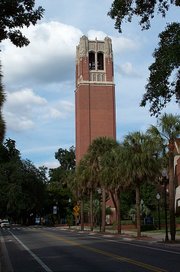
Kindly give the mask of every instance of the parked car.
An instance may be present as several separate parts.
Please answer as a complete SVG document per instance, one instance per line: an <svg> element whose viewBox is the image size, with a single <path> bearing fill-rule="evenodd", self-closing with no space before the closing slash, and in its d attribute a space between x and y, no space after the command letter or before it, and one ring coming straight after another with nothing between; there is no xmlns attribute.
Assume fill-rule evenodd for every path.
<svg viewBox="0 0 180 272"><path fill-rule="evenodd" d="M6 227L10 227L10 224L8 220L6 219L5 219L1 221L1 228Z"/></svg>

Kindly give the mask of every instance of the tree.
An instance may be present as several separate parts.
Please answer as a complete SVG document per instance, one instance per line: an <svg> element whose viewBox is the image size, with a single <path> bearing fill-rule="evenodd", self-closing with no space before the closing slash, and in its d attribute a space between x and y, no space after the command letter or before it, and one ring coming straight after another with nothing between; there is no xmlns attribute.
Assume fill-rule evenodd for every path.
<svg viewBox="0 0 180 272"><path fill-rule="evenodd" d="M81 160L79 162L76 168L75 177L77 187L78 195L80 199L81 203L81 230L85 229L84 228L84 203L85 195L88 194L90 195L90 224L91 232L93 229L93 188L96 188L95 184L95 180L93 176L94 176L93 165L90 164L90 162L88 154L85 154Z"/></svg>
<svg viewBox="0 0 180 272"><path fill-rule="evenodd" d="M31 24L34 25L42 18L44 11L44 10L40 5L36 10L35 7L35 0L10 0L12 1L6 0L2 0L4 1L0 1L0 42L1 42L6 39L10 39L11 42L15 45L19 47L26 46L30 43L29 42L28 38L24 36L20 30L24 27L29 27Z"/></svg>
<svg viewBox="0 0 180 272"><path fill-rule="evenodd" d="M174 166L174 161L175 143L177 138L180 137L180 115L167 114L163 114L159 119L157 123L157 126L151 126L151 131L155 134L161 138L164 144L164 148L167 150L168 160L168 166L169 188L169 200L170 220L170 226L171 240L174 241L175 239L176 228L175 221L175 187Z"/></svg>
<svg viewBox="0 0 180 272"><path fill-rule="evenodd" d="M117 147L119 145L118 144L114 139L106 137L99 137L95 139L94 139L89 147L87 152L90 157L91 163L91 165L94 165L94 169L93 167L95 173L94 175L96 178L96 182L95 184L100 187L101 187L102 197L102 231L105 232L106 203L106 186L105 182L101 179L102 163L103 158L104 156L108 156L108 154L112 149Z"/></svg>
<svg viewBox="0 0 180 272"><path fill-rule="evenodd" d="M43 207L44 202L45 198L45 189L46 179L45 172L42 168L38 169L28 160L25 161L21 159L19 150L16 149L16 144L14 140L8 138L0 149L0 200L0 216L4 217L8 215L10 217L16 221L22 219L23 223L27 223L30 219L30 214L33 214L33 218L35 217L36 213L40 213Z"/></svg>
<svg viewBox="0 0 180 272"><path fill-rule="evenodd" d="M111 8L108 14L111 18L115 20L115 28L119 30L120 33L122 31L121 26L124 20L126 23L126 21L131 22L134 15L141 18L140 19L139 24L141 25L142 29L149 29L151 25L150 24L151 19L153 19L156 11L158 15L159 14L161 14L164 18L170 7L170 5L180 6L180 1L178 0L161 0L153 1L141 0L143 1L135 0L129 0L131 1L123 0L114 0L112 4Z"/></svg>
<svg viewBox="0 0 180 272"><path fill-rule="evenodd" d="M58 203L59 211L59 215L60 213L62 217L65 217L68 204L68 201L70 197L70 189L72 189L68 187L68 183L71 177L75 170L75 150L73 146L68 149L70 150L59 148L57 152L55 152L55 157L59 162L60 166L56 168L52 169L49 170L49 174L50 178L48 185L47 184L49 199L50 204L51 208L56 203Z"/></svg>
<svg viewBox="0 0 180 272"><path fill-rule="evenodd" d="M180 63L180 46L179 42L180 36L180 24L176 23L172 23L158 36L160 37L159 48L154 51L155 62L149 67L150 74L146 88L146 92L144 95L140 105L144 107L148 101L151 104L150 109L151 114L158 116L160 112L166 105L175 95L177 104L180 102L180 71L178 70ZM149 29L151 25L150 24L151 19L153 19L156 11L165 17L171 5L174 6L180 6L180 0L163 0L151 1L141 0L143 1L135 0L128 1L126 0L114 0L110 10L108 14L111 18L115 20L115 28L121 32L122 30L121 26L124 21L131 22L134 16L140 17L140 21L139 23L143 29ZM168 81L172 79L172 82Z"/></svg>
<svg viewBox="0 0 180 272"><path fill-rule="evenodd" d="M172 98L174 95L176 98L176 103L180 102L180 68L179 70L180 62L180 42L179 44L180 36L180 23L173 23L168 25L165 31L164 31L158 36L160 37L159 48L155 49L154 54L155 62L149 67L150 75L148 80L148 84L146 86L146 91L141 102L141 106L145 106L148 101L150 105L150 111L152 115L159 115L161 111Z"/></svg>
<svg viewBox="0 0 180 272"><path fill-rule="evenodd" d="M124 170L125 170L124 174L124 178L128 184L129 183L135 187L136 195L136 209L137 231L137 237L141 236L141 230L140 207L140 189L141 185L149 180L154 180L159 173L159 164L157 159L154 155L156 151L157 147L156 145L149 135L138 132L134 132L127 135L124 140L123 145L124 145L123 158L122 162Z"/></svg>
<svg viewBox="0 0 180 272"><path fill-rule="evenodd" d="M118 233L121 233L121 218L120 199L120 195L126 185L123 178L124 172L123 158L122 154L123 150L121 147L121 145L117 145L116 147L112 149L105 153L101 160L102 169L101 172L103 182L110 193L111 194L111 198L114 204L116 210L116 214L117 226Z"/></svg>
<svg viewBox="0 0 180 272"><path fill-rule="evenodd" d="M72 146L68 149L70 150L59 148L58 150L55 154L55 158L59 161L61 168L65 170L70 170L75 169L75 150L74 146Z"/></svg>

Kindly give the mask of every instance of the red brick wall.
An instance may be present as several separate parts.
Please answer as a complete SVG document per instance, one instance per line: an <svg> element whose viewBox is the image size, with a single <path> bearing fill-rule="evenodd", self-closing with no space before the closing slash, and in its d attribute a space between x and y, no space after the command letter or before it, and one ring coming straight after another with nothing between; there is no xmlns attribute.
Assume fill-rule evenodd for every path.
<svg viewBox="0 0 180 272"><path fill-rule="evenodd" d="M93 139L101 136L105 136L109 137L116 138L116 129L115 106L115 87L113 83L113 64L111 56L105 59L105 81L99 82L94 82L90 81L89 61L87 56L79 59L79 61L76 66L76 91L75 95L76 111L76 160L77 164L78 162L86 152Z"/></svg>
<svg viewBox="0 0 180 272"><path fill-rule="evenodd" d="M98 137L103 136L111 137L115 139L116 137L115 111L115 100L114 85L110 86L101 86L94 84L84 84L79 86L78 90L76 93L76 157L77 163L86 152L92 140Z"/></svg>

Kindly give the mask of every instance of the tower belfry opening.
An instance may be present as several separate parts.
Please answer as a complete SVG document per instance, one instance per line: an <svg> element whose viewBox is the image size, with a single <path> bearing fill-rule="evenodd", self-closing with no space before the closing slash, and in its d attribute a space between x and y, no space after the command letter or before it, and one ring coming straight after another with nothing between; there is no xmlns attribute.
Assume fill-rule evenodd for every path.
<svg viewBox="0 0 180 272"><path fill-rule="evenodd" d="M115 101L115 90L113 68L113 56L111 39L107 37L103 40L89 40L86 36L82 36L76 50L76 84L75 99L76 121L76 161L78 162L86 152L93 139L105 136L115 139L116 135Z"/></svg>

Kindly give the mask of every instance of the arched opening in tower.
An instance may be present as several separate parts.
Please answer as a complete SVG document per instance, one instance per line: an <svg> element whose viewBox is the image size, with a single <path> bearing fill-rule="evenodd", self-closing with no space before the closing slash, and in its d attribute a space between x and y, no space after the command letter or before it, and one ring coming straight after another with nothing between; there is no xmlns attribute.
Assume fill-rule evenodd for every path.
<svg viewBox="0 0 180 272"><path fill-rule="evenodd" d="M93 52L89 52L89 70L95 70L95 53Z"/></svg>

